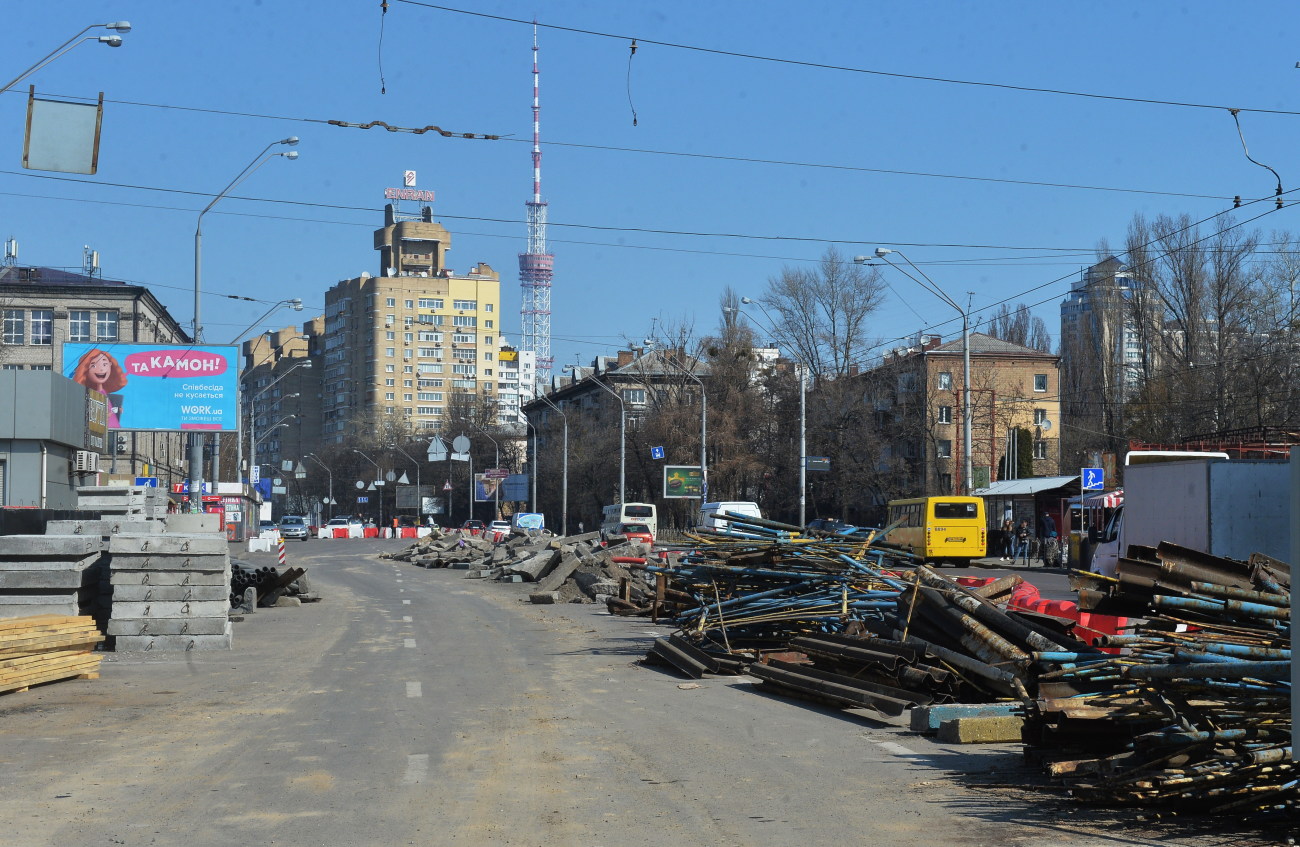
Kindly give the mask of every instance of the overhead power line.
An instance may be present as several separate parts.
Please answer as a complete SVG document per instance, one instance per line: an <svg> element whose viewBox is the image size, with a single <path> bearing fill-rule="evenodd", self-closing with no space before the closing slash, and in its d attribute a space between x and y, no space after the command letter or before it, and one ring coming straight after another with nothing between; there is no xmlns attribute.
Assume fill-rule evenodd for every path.
<svg viewBox="0 0 1300 847"><path fill-rule="evenodd" d="M639 35L626 35L496 15L414 0L394 0L409 5L481 18L627 42L634 40L642 45L651 45L727 57L825 70L927 82L1111 101L1188 108L1224 110L1235 109L1240 112L1300 116L1300 111L1231 106L1066 90L1025 85L906 73L823 63L797 59L769 56L645 38Z"/></svg>

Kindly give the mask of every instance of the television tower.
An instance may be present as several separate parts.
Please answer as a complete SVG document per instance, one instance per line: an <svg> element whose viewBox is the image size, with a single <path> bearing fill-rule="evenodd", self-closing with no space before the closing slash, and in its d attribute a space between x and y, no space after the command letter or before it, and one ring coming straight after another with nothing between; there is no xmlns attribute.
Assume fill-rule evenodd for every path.
<svg viewBox="0 0 1300 847"><path fill-rule="evenodd" d="M546 251L547 203L542 200L540 191L541 173L539 82L537 58L537 30L534 24L533 65L533 143L532 154L533 176L533 198L526 202L527 218L527 251L519 255L521 292L522 350L535 352L537 378L539 383L549 380L553 362L551 351L551 290L554 256Z"/></svg>

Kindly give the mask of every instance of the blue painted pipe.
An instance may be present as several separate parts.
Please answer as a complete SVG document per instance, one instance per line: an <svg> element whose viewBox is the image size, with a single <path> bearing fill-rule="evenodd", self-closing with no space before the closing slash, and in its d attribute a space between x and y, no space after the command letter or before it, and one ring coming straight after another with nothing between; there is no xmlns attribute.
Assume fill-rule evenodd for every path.
<svg viewBox="0 0 1300 847"><path fill-rule="evenodd" d="M1153 604L1160 608L1170 608L1215 613L1229 612L1269 620L1289 620L1291 609L1261 604L1230 600L1214 600L1163 595L1157 595L1151 599Z"/></svg>

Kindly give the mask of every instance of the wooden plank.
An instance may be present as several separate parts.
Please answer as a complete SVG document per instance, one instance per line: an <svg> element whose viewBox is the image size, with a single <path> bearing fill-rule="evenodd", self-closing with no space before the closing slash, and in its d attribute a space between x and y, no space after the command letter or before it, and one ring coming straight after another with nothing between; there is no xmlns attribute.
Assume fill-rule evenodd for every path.
<svg viewBox="0 0 1300 847"><path fill-rule="evenodd" d="M0 682L0 692L9 693L15 693L27 690L30 686L39 684L67 679L80 678L93 679L99 677L97 665L96 667L69 668L48 671L40 674L35 674L21 680L10 682Z"/></svg>

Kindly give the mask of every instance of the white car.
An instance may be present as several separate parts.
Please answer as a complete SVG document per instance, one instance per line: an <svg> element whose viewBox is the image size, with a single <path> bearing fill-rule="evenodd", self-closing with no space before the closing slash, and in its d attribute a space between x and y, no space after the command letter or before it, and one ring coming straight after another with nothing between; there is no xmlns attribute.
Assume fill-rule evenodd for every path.
<svg viewBox="0 0 1300 847"><path fill-rule="evenodd" d="M497 521L492 521L488 528L488 532L497 532L505 534L510 534L512 527L510 521L495 520Z"/></svg>

